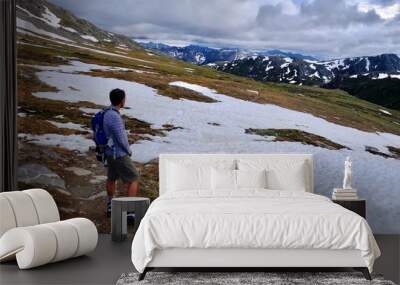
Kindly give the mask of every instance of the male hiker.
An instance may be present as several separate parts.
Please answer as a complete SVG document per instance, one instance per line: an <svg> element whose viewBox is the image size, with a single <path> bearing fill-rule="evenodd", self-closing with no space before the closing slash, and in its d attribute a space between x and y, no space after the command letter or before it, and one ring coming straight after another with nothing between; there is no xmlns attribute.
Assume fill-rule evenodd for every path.
<svg viewBox="0 0 400 285"><path fill-rule="evenodd" d="M116 189L116 181L118 178L122 180L129 196L136 196L138 191L138 181L139 175L130 157L132 153L131 152L125 127L125 124L119 112L120 109L124 107L126 98L124 90L119 89L113 89L110 93L111 106L104 111L103 126L105 135L108 141L105 150L106 163L108 168L107 179L107 192L108 196L107 205L107 213L111 213L111 201Z"/></svg>

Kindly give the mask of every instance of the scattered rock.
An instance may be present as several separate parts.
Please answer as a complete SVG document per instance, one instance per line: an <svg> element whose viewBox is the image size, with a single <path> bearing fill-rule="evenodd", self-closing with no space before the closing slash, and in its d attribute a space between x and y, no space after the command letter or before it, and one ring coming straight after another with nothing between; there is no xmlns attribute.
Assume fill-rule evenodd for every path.
<svg viewBox="0 0 400 285"><path fill-rule="evenodd" d="M19 166L17 172L18 181L30 185L37 185L37 187L50 188L56 188L65 190L66 188L64 180L57 174L53 172L44 165L37 164L31 163L33 164L27 164Z"/></svg>
<svg viewBox="0 0 400 285"><path fill-rule="evenodd" d="M97 176L93 176L92 180L91 178L89 182L92 184L97 184L105 181L106 179L107 181L107 176L101 175L95 175Z"/></svg>
<svg viewBox="0 0 400 285"><path fill-rule="evenodd" d="M381 156L385 158L391 158L392 156L386 153L380 151L378 148L370 146L365 146L365 151L366 151L372 154Z"/></svg>
<svg viewBox="0 0 400 285"><path fill-rule="evenodd" d="M80 91L80 90L72 86L69 86L68 88L73 91Z"/></svg>
<svg viewBox="0 0 400 285"><path fill-rule="evenodd" d="M87 200L96 200L98 198L103 198L107 197L107 193L106 191L102 191L102 192L95 194L87 198Z"/></svg>
<svg viewBox="0 0 400 285"><path fill-rule="evenodd" d="M392 153L394 157L400 159L400 147L387 146L388 150Z"/></svg>
<svg viewBox="0 0 400 285"><path fill-rule="evenodd" d="M259 92L255 90L253 90L247 89L247 92L252 93L258 95L259 95Z"/></svg>
<svg viewBox="0 0 400 285"><path fill-rule="evenodd" d="M91 174L92 172L88 170L82 168L76 167L69 167L65 169L65 170L73 172L75 175L80 176L86 176Z"/></svg>
<svg viewBox="0 0 400 285"><path fill-rule="evenodd" d="M395 147L391 146L387 146L387 148L390 153L385 153L379 150L378 148L370 146L365 146L365 150L370 153L372 154L381 156L385 158L389 158L400 159L400 148Z"/></svg>
<svg viewBox="0 0 400 285"><path fill-rule="evenodd" d="M170 124L166 123L168 124L163 124L162 127L163 127L165 131L170 131L178 129L183 129L182 127L171 125L173 124Z"/></svg>

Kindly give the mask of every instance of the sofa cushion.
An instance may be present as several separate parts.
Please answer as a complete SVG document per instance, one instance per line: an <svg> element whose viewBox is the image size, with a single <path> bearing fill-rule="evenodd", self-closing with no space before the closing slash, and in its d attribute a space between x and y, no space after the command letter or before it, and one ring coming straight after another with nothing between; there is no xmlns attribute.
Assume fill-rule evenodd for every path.
<svg viewBox="0 0 400 285"><path fill-rule="evenodd" d="M98 239L98 234L95 225L90 220L83 218L76 218L52 223L25 227L19 227L11 229L4 234L0 239L0 261L7 260L16 257L18 265L20 269L27 269L62 260L86 254L94 250L96 247Z"/></svg>
<svg viewBox="0 0 400 285"><path fill-rule="evenodd" d="M0 194L2 196L7 199L10 204L13 211L17 227L21 227L28 226L37 225L39 222L38 216L33 202L29 195L28 195L22 191L12 191L10 192L4 192Z"/></svg>
<svg viewBox="0 0 400 285"><path fill-rule="evenodd" d="M52 196L46 191L42 189L30 189L22 191L22 192L30 196L34 204L39 221L38 220L39 224L49 223L59 221L60 218L57 206Z"/></svg>
<svg viewBox="0 0 400 285"><path fill-rule="evenodd" d="M0 237L6 232L11 229L16 227L17 226L16 221L13 210L9 201L5 196L1 195L0 196Z"/></svg>

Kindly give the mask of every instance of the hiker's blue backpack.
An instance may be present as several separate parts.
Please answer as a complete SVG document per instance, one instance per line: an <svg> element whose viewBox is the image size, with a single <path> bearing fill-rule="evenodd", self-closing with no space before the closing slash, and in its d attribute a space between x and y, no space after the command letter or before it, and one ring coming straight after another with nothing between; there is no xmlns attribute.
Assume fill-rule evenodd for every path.
<svg viewBox="0 0 400 285"><path fill-rule="evenodd" d="M105 133L104 128L103 121L104 123L104 116L108 109L104 109L94 115L91 122L92 126L93 134L93 138L95 142L96 146L95 153L96 151L96 159L104 164L106 164L106 160L105 151L108 141L108 139Z"/></svg>

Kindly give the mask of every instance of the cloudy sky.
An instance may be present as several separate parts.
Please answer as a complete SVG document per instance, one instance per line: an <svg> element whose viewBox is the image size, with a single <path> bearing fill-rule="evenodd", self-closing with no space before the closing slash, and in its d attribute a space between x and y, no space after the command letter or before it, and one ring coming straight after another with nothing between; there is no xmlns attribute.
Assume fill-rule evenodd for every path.
<svg viewBox="0 0 400 285"><path fill-rule="evenodd" d="M198 43L215 47L238 47L260 49L270 49L275 48L312 54L324 58L369 55L391 52L400 54L400 0L84 0L49 0L63 7L107 30L120 33L137 38L146 38L161 42L179 44Z"/></svg>

